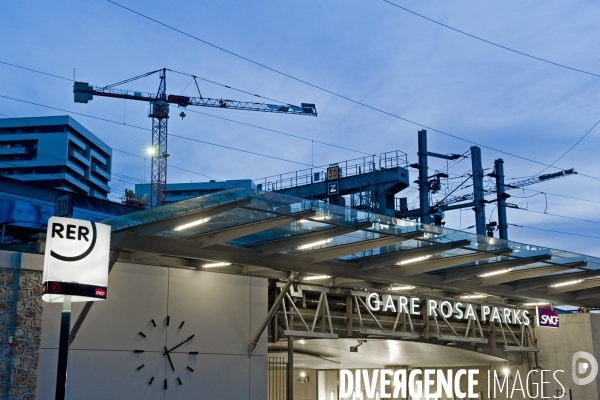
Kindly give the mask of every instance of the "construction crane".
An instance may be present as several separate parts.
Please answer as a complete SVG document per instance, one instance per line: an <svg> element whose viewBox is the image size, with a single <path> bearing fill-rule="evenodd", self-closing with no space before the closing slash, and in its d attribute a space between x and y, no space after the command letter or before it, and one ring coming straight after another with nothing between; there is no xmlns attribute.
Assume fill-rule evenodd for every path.
<svg viewBox="0 0 600 400"><path fill-rule="evenodd" d="M317 116L316 104L303 103L299 106L288 104L270 104L232 100L205 98L201 95L196 76L192 76L198 90L199 97L195 97L167 94L166 89L166 67L158 70L153 71L103 87L92 86L85 82L75 82L73 90L75 103L87 103L92 100L94 95L99 96L150 102L150 108L147 116L152 119L152 149L150 195L150 206L154 207L166 203L167 150L167 121L169 117L169 107L171 103L180 107L195 106L287 114ZM117 89L115 87L152 75L159 72L160 80L157 93L147 93L129 90ZM183 111L179 116L184 117Z"/></svg>

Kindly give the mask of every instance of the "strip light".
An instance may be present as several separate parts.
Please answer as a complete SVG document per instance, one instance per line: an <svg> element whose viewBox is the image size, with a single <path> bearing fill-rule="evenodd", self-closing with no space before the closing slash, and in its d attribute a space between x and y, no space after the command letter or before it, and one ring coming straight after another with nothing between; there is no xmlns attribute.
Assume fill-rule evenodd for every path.
<svg viewBox="0 0 600 400"><path fill-rule="evenodd" d="M426 255L428 256L422 256L414 258L401 261L398 263L396 264L399 265L403 265L417 262L426 260L427 259L431 258L431 255Z"/></svg>
<svg viewBox="0 0 600 400"><path fill-rule="evenodd" d="M222 267L231 265L231 263L225 262L214 262L216 263L211 263L203 264L203 268L211 268Z"/></svg>
<svg viewBox="0 0 600 400"><path fill-rule="evenodd" d="M175 231L179 231L190 228L191 227L199 225L209 221L212 218L205 218L195 221L185 224L181 225L173 229Z"/></svg>
<svg viewBox="0 0 600 400"><path fill-rule="evenodd" d="M299 250L309 249L310 248L325 244L329 243L333 241L333 238L329 238L327 239L311 243L306 244L298 247Z"/></svg>
<svg viewBox="0 0 600 400"><path fill-rule="evenodd" d="M415 288L415 286L393 286L392 285L391 290L394 291L411 290Z"/></svg>
<svg viewBox="0 0 600 400"><path fill-rule="evenodd" d="M480 277L484 278L487 277L502 274L506 273L510 271L510 269L504 269L502 270L496 271L488 273L481 274Z"/></svg>
<svg viewBox="0 0 600 400"><path fill-rule="evenodd" d="M331 277L332 276L324 275L314 275L312 276L308 276L304 277L304 279L305 281L316 280L326 279Z"/></svg>
<svg viewBox="0 0 600 400"><path fill-rule="evenodd" d="M547 305L550 303L546 302L540 302L536 303L525 303L522 305L527 307L534 306Z"/></svg>
<svg viewBox="0 0 600 400"><path fill-rule="evenodd" d="M487 297L487 295L466 295L459 298L464 299L479 299Z"/></svg>
<svg viewBox="0 0 600 400"><path fill-rule="evenodd" d="M551 287L555 287L553 288L564 286L580 283L583 280L572 280L574 281L570 281L556 284L551 285Z"/></svg>

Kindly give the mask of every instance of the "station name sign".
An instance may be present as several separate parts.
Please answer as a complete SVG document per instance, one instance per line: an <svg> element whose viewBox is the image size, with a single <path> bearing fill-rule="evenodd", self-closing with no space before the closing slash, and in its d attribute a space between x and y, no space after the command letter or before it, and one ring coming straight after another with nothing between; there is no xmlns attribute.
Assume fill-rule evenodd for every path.
<svg viewBox="0 0 600 400"><path fill-rule="evenodd" d="M421 316L434 317L453 318L461 320L479 320L485 322L489 321L508 324L529 326L531 322L528 310L516 308L482 304L474 304L466 302L427 298L422 299L417 297L387 294L383 294L372 292L367 295L366 303L369 309L375 312L397 312Z"/></svg>

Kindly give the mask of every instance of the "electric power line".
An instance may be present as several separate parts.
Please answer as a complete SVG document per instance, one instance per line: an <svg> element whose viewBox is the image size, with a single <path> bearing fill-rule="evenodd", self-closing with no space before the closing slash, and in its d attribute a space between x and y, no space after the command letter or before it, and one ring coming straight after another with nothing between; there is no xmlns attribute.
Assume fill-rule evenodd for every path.
<svg viewBox="0 0 600 400"><path fill-rule="evenodd" d="M56 75L29 68L9 63L1 61L0 60L0 64L3 64L22 69L41 74L46 75L65 80L70 81L74 81L71 79Z"/></svg>
<svg viewBox="0 0 600 400"><path fill-rule="evenodd" d="M0 95L0 97L12 100L47 108L82 116L116 124L130 127L147 131L150 131L150 129L128 124L95 116L71 111L55 107L44 105L37 103L14 98L8 96ZM312 165L300 162L282 158L263 154L250 151L213 143L171 134L168 136L178 137L184 139L191 140L217 147L226 148L232 150L260 156L296 164L308 166Z"/></svg>
<svg viewBox="0 0 600 400"><path fill-rule="evenodd" d="M288 78L356 104L378 112L401 120L409 123L455 139L469 143L510 156L530 162L544 166L560 169L560 168L525 157L514 154L475 142L461 137L429 126L367 104L335 92L291 75L284 72L261 63L214 44L153 18L118 3L112 0L107 0L108 2L148 20L200 42L234 56ZM599 77L598 75L558 64L546 60L540 59L540 60ZM582 173L578 175L597 180L600 180L600 178ZM529 57L536 58L534 56ZM517 51L510 49L512 51Z"/></svg>
<svg viewBox="0 0 600 400"><path fill-rule="evenodd" d="M587 137L589 133L591 133L594 129L600 122L600 120L598 120L582 137L565 152L552 163L548 166L538 173L538 175L545 171L549 168L553 166L561 159L565 156L572 150L582 141Z"/></svg>
<svg viewBox="0 0 600 400"><path fill-rule="evenodd" d="M362 154L367 155L373 155L373 154L325 142L307 138L297 135L287 133L263 127L230 119L209 114L194 110L188 109L187 111L239 124L270 132L287 136L324 145ZM193 78L184 89L185 90L193 80L195 78L203 80L218 85L255 96L282 103L286 103L258 95L239 89L233 88L227 85L222 84L203 78L198 77L194 75L189 74L172 70L168 70L177 73L192 76ZM34 72L70 81L73 81L67 78L37 70L1 61L0 63Z"/></svg>
<svg viewBox="0 0 600 400"><path fill-rule="evenodd" d="M558 217L568 219L575 220L583 222L598 224L600 224L600 221L595 221L589 220L573 217L556 214L551 213L532 210L520 208L517 209L519 210L526 211L540 214Z"/></svg>
<svg viewBox="0 0 600 400"><path fill-rule="evenodd" d="M532 227L520 225L510 223L507 225L522 228L538 230L543 231L556 233L575 236L590 238L596 239L600 239L600 237L596 236L586 235L567 232L553 230L541 228Z"/></svg>
<svg viewBox="0 0 600 400"><path fill-rule="evenodd" d="M482 38L434 20L423 15L415 12L392 2L388 0L382 0L386 3L419 17L441 26L472 38L486 43L511 52L527 57L546 63L556 66L596 77L600 77L600 74L595 73L579 69L555 62L513 49L488 40Z"/></svg>

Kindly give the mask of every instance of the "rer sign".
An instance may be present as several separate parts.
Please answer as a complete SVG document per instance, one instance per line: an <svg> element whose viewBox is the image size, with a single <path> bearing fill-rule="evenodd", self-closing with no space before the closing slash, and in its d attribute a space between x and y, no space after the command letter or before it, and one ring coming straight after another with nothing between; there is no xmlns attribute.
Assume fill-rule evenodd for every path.
<svg viewBox="0 0 600 400"><path fill-rule="evenodd" d="M537 310L537 326L540 327L559 328L559 315L555 311L550 308L537 308L536 306Z"/></svg>
<svg viewBox="0 0 600 400"><path fill-rule="evenodd" d="M42 299L47 302L63 302L64 295L71 295L71 301L76 302L100 300L106 299L107 289L111 229L108 225L82 220L58 217L51 217L48 222L43 275L43 294Z"/></svg>

